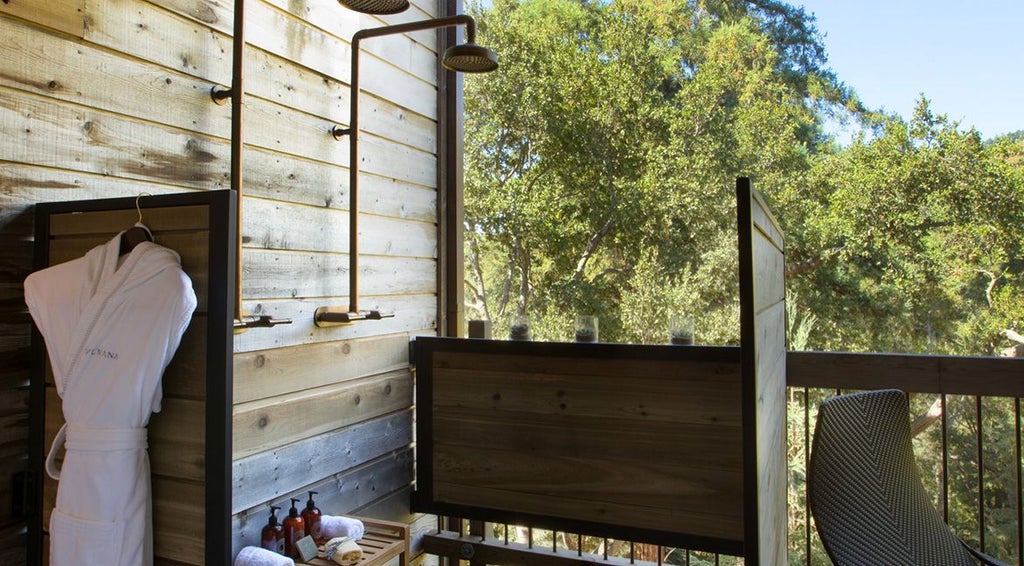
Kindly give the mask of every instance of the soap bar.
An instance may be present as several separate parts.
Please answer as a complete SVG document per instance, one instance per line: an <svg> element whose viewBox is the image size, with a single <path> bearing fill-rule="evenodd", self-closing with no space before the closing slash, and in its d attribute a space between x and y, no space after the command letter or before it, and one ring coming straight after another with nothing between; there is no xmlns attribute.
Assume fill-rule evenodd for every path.
<svg viewBox="0 0 1024 566"><path fill-rule="evenodd" d="M338 564L344 566L352 566L358 564L362 558L362 549L356 542L347 537L337 537L328 541L324 546L324 556Z"/></svg>
<svg viewBox="0 0 1024 566"><path fill-rule="evenodd" d="M299 554L303 562L308 562L317 556L318 548L312 537L308 535L298 540L295 544Z"/></svg>

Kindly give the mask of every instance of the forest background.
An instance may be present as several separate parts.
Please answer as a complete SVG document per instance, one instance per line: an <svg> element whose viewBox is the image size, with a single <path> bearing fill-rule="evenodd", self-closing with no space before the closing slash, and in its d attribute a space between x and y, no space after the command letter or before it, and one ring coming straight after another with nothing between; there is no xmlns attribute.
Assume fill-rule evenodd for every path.
<svg viewBox="0 0 1024 566"><path fill-rule="evenodd" d="M467 317L493 320L500 335L512 314L530 314L537 339L570 339L574 314L598 314L602 341L656 343L667 340L666 319L673 312L697 314L698 341L707 344L736 344L738 339L734 184L736 176L748 176L766 196L786 231L793 349L992 355L1011 344L1002 331L1019 331L1024 317L1024 131L988 139L931 110L927 97L920 98L910 121L863 107L856 94L826 67L826 54L812 17L799 8L777 1L623 0L591 3L572 0L499 0L470 10L480 20L481 41L502 53L500 72L466 79L466 246ZM841 147L823 125L830 119L859 125L852 143Z"/></svg>
<svg viewBox="0 0 1024 566"><path fill-rule="evenodd" d="M749 176L778 217L786 234L789 349L995 356L1015 344L1010 338L1024 328L1024 131L987 139L932 109L925 92L909 119L868 107L827 65L827 54L813 17L797 6L776 0L497 0L468 7L479 23L479 42L501 53L500 72L465 78L466 319L492 319L496 337L506 337L511 315L529 315L535 340L571 340L575 314L598 315L601 342L667 343L667 318L676 312L695 315L698 344L737 344L739 331L734 187L736 176ZM825 126L834 120L854 127L853 140L841 146ZM796 452L791 454L791 488L803 478Z"/></svg>

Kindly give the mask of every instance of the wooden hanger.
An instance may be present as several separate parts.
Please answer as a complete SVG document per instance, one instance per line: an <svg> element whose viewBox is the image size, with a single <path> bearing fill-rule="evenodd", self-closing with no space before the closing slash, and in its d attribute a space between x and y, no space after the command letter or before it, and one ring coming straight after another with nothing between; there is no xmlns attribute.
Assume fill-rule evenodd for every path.
<svg viewBox="0 0 1024 566"><path fill-rule="evenodd" d="M143 218L139 202L143 195L148 195L148 193L140 193L136 199L136 207L138 214L138 220L135 225L129 228L122 233L120 243L119 255L124 255L130 252L139 244L145 241L153 241L152 235L148 228L143 224Z"/></svg>

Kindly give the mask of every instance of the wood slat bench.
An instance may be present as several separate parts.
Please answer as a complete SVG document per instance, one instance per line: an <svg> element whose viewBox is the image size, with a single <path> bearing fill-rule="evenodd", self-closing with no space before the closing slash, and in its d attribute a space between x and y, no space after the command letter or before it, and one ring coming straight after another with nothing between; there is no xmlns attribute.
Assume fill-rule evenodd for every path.
<svg viewBox="0 0 1024 566"><path fill-rule="evenodd" d="M363 552L363 556L358 566L383 566L391 559L397 557L399 566L407 566L409 558L409 525L399 522L357 517L362 521L365 527L365 533L362 539L357 541ZM320 558L315 558L307 564L319 566L337 566L333 561Z"/></svg>

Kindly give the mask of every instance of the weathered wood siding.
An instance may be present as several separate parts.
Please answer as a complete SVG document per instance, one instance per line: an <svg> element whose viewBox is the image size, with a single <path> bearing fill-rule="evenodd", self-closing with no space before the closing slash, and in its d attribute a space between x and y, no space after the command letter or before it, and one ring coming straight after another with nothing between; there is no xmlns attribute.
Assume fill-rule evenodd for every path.
<svg viewBox="0 0 1024 566"><path fill-rule="evenodd" d="M747 520L745 526L747 545L746 560L752 564L767 565L786 564L787 530L779 527L787 522L786 435L786 357L785 250L783 232L760 193L753 189L749 178L737 178L738 239L740 294L741 347L744 384L744 436L746 469L744 485Z"/></svg>
<svg viewBox="0 0 1024 566"><path fill-rule="evenodd" d="M234 498L235 547L255 541L268 504L315 489L324 512L368 511L391 516L403 513L412 476L411 431L412 380L408 362L408 336L434 333L437 317L437 32L430 31L365 41L362 57L361 305L397 313L394 318L323 330L313 325L313 312L318 306L347 304L348 141L335 141L329 128L348 124L350 38L358 29L437 16L435 1L416 2L406 13L376 18L346 10L334 0L247 0L246 9L244 140L242 175L243 307L251 313L293 319L293 324L248 331L235 337ZM0 7L0 233L0 307L5 315L0 323L0 486L0 563L17 564L24 559L24 524L10 504L21 496L12 479L26 470L30 323L20 287L32 264L31 205L41 202L221 189L229 187L231 108L212 103L210 88L231 85L233 3L214 0L7 0Z"/></svg>
<svg viewBox="0 0 1024 566"><path fill-rule="evenodd" d="M433 512L500 522L524 521L550 529L742 555L744 550L744 516L743 387L737 348L460 340L441 338L417 341L418 507Z"/></svg>

